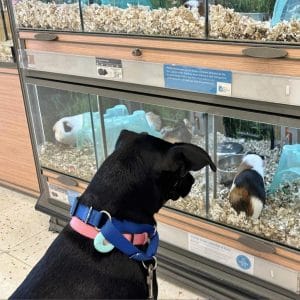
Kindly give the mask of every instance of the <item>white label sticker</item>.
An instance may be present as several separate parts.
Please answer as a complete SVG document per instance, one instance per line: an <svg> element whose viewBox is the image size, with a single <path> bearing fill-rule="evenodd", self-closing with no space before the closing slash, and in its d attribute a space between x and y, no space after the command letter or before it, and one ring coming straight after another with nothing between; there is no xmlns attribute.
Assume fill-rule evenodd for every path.
<svg viewBox="0 0 300 300"><path fill-rule="evenodd" d="M219 95L226 96L231 96L231 85L232 87L231 83L217 82L217 93L215 94Z"/></svg>
<svg viewBox="0 0 300 300"><path fill-rule="evenodd" d="M114 79L121 80L122 78L122 62L121 60L113 59L100 58L96 58L96 62L97 72L98 77L105 79Z"/></svg>
<svg viewBox="0 0 300 300"><path fill-rule="evenodd" d="M48 183L49 190L49 194L51 198L67 204L69 204L68 198L67 191L63 189L52 184L50 184Z"/></svg>
<svg viewBox="0 0 300 300"><path fill-rule="evenodd" d="M206 257L210 259L233 268L237 269L246 273L253 274L254 272L254 256L248 254L214 241L189 233L188 240L188 246L190 251L195 253L201 256Z"/></svg>

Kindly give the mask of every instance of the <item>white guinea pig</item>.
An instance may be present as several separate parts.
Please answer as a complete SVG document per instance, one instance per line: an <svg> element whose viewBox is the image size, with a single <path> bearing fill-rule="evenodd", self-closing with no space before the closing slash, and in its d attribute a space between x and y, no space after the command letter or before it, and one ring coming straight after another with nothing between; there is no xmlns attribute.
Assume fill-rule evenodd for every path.
<svg viewBox="0 0 300 300"><path fill-rule="evenodd" d="M233 208L239 213L243 211L249 216L253 218L258 218L260 214L265 203L266 197L264 182L264 161L262 157L256 154L247 154L243 159L239 167L236 175L233 181L229 194L229 200Z"/></svg>
<svg viewBox="0 0 300 300"><path fill-rule="evenodd" d="M79 115L70 116L61 118L59 121L57 121L53 127L55 138L58 142L69 145L74 146L76 145L77 136L80 129L82 129L83 123L83 114L79 114Z"/></svg>

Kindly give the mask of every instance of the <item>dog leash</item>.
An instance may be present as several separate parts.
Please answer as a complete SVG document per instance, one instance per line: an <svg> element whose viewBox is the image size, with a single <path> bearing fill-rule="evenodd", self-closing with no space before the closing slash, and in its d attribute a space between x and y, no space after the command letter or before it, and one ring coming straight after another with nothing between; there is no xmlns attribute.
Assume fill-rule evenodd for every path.
<svg viewBox="0 0 300 300"><path fill-rule="evenodd" d="M148 289L148 299L153 299L153 272L157 266L156 254L159 242L159 237L155 226L147 224L140 224L125 220L117 220L116 218L112 218L108 212L104 210L100 211L80 203L79 202L77 197L75 197L71 206L70 213L72 217L70 224L73 230L84 236L85 236L94 240L94 246L96 250L102 253L106 253L111 251L115 248L127 255L131 259L142 262L142 264L148 273L146 280ZM137 245L144 245L148 241L148 246L145 252L134 246ZM143 262L151 262L148 266ZM106 217L105 223L102 218ZM100 229L101 222L103 225ZM130 240L133 235L132 241ZM135 240L141 243L135 242Z"/></svg>

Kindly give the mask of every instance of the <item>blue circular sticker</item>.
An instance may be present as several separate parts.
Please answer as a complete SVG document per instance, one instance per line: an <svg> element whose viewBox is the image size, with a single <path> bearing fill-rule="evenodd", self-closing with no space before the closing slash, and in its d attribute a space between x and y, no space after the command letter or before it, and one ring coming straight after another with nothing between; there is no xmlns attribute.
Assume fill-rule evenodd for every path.
<svg viewBox="0 0 300 300"><path fill-rule="evenodd" d="M239 255L236 257L236 261L239 267L245 270L247 270L251 268L251 263L248 257L244 255Z"/></svg>

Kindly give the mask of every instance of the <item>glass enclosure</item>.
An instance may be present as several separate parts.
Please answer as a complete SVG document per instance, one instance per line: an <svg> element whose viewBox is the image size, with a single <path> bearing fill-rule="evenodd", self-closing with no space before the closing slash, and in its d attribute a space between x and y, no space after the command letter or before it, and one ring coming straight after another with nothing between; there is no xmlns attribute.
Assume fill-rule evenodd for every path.
<svg viewBox="0 0 300 300"><path fill-rule="evenodd" d="M11 0L14 9L16 26L20 28L49 29L53 30L70 31L81 31L81 22L80 15L79 2L75 0L66 0L68 1L58 0L54 1L50 0L38 1L40 0Z"/></svg>
<svg viewBox="0 0 300 300"><path fill-rule="evenodd" d="M27 28L53 30L93 32L171 37L205 39L247 40L265 42L275 42L300 43L300 4L298 0L200 0L193 1L189 0L127 0L82 0L78 1L74 0L58 0L54 1L46 0L11 0L15 13L15 18L19 28Z"/></svg>
<svg viewBox="0 0 300 300"><path fill-rule="evenodd" d="M173 143L178 142L192 143L207 150L217 165L217 173L208 172L204 169L198 172L192 172L196 182L187 198L167 202L166 206L200 218L208 219L264 238L300 249L300 128L293 128L282 125L265 123L236 117L210 114L196 110L175 109L165 101L163 106L154 104L147 98L144 103L98 95L91 95L29 84L27 87L40 163L42 167L81 179L90 180L107 155L113 151L115 143L121 130L126 129L138 132L145 132ZM257 198L233 199L238 180L247 193ZM256 212L257 204L262 203L258 215L247 210L247 199L253 204ZM251 172L251 176L245 179L242 175L244 171ZM235 201L241 201L238 207ZM259 120L264 120L261 114ZM255 183L249 185L249 181Z"/></svg>
<svg viewBox="0 0 300 300"><path fill-rule="evenodd" d="M47 168L75 177L86 180L90 180L98 168L98 161L103 155L102 141L100 140L99 127L97 129L97 137L95 134L94 126L99 126L99 106L97 96L90 95L32 85L27 85L27 91L29 96L32 116L35 125L34 129L40 162L41 166Z"/></svg>
<svg viewBox="0 0 300 300"><path fill-rule="evenodd" d="M209 191L209 198L205 201L199 197L200 191L203 192L203 186L205 182L205 178L196 181L189 195L184 199L174 202L168 202L169 206L197 216L203 217L262 237L300 249L300 128L293 128L222 116L208 115L208 134L209 152L214 156L217 167L216 180L210 172ZM265 203L258 217L247 215L247 209L240 208L236 209L231 197L235 175L239 182L245 188L247 193L253 193L259 196L259 189L250 185L237 175L242 173L242 160L253 154L261 156L263 179L263 187L266 194ZM258 178L246 177L245 180L252 180L255 186ZM256 165L250 158L246 161L251 167ZM240 206L247 205L241 202L246 200L246 196L239 199ZM193 135L193 142L197 136ZM259 167L254 169L260 171Z"/></svg>
<svg viewBox="0 0 300 300"><path fill-rule="evenodd" d="M13 62L12 46L13 46L11 31L8 13L6 0L0 0L0 62Z"/></svg>
<svg viewBox="0 0 300 300"><path fill-rule="evenodd" d="M214 39L246 40L259 41L273 41L295 43L300 42L300 2L296 0L214 0L209 0L210 4L209 15L210 26L209 27L209 36Z"/></svg>
<svg viewBox="0 0 300 300"><path fill-rule="evenodd" d="M192 1L170 0L158 1L160 0L131 0L127 1L123 0L104 0L96 2L88 1L82 3L84 30L90 32L102 32L115 33L134 34L152 36L178 37L193 38L203 38L205 22L204 13L205 7L203 1Z"/></svg>

